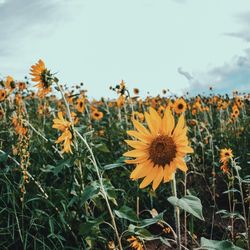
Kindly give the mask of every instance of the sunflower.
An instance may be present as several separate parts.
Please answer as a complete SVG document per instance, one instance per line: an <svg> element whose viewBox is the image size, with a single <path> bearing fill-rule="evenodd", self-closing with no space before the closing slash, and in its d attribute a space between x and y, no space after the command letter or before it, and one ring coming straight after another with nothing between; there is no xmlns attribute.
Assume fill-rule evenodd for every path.
<svg viewBox="0 0 250 250"><path fill-rule="evenodd" d="M220 152L220 162L222 162L224 164L229 161L229 159L233 157L233 154L232 149L228 148L230 149L225 148L223 149L221 149Z"/></svg>
<svg viewBox="0 0 250 250"><path fill-rule="evenodd" d="M83 97L79 97L76 102L76 108L78 112L83 113L85 109L85 98Z"/></svg>
<svg viewBox="0 0 250 250"><path fill-rule="evenodd" d="M134 88L133 91L135 95L138 95L139 93L139 89L138 88Z"/></svg>
<svg viewBox="0 0 250 250"><path fill-rule="evenodd" d="M18 87L20 91L24 91L22 90L26 89L26 83L24 82L18 82Z"/></svg>
<svg viewBox="0 0 250 250"><path fill-rule="evenodd" d="M178 98L180 99L176 99L173 106L174 112L177 114L181 114L185 112L187 108L187 105L184 99L182 98Z"/></svg>
<svg viewBox="0 0 250 250"><path fill-rule="evenodd" d="M71 125L72 124L63 118L63 113L61 112L58 113L58 118L53 119L53 125L52 127L57 129L61 131L65 131L65 130L70 128Z"/></svg>
<svg viewBox="0 0 250 250"><path fill-rule="evenodd" d="M92 119L97 120L101 120L103 117L103 113L97 110L93 110L95 111L92 111L91 115Z"/></svg>
<svg viewBox="0 0 250 250"><path fill-rule="evenodd" d="M69 129L65 130L62 134L55 142L55 143L59 143L63 142L63 148L62 153L69 153L70 151L71 155L73 153L71 149L72 141L72 134Z"/></svg>
<svg viewBox="0 0 250 250"><path fill-rule="evenodd" d="M118 107L122 107L124 105L125 101L125 96L121 95L120 95L116 102L116 103Z"/></svg>
<svg viewBox="0 0 250 250"><path fill-rule="evenodd" d="M36 82L38 83L34 86L37 87L38 87L38 95L41 99L42 98L51 92L51 86L53 82L54 79L52 75L49 70L45 67L45 63L40 59L37 64L31 66L30 74L33 76L32 81Z"/></svg>
<svg viewBox="0 0 250 250"><path fill-rule="evenodd" d="M154 190L158 187L162 180L167 182L173 179L175 171L178 168L185 172L188 170L183 158L188 153L193 153L193 149L188 146L188 139L186 135L187 131L187 127L185 125L185 120L183 115L181 115L177 124L176 127L174 117L168 108L165 112L163 118L161 118L154 108L150 108L149 113L145 111L145 117L149 130L136 120L132 120L133 124L137 131L126 131L129 135L134 137L139 140L126 140L127 144L134 148L134 150L125 153L124 156L129 157L134 157L137 159L130 160L126 160L126 163L131 164L136 164L137 166L131 174L130 178L134 180L141 178L145 178L140 185L140 188L144 188L153 182L152 186Z"/></svg>
<svg viewBox="0 0 250 250"><path fill-rule="evenodd" d="M132 236L126 240L130 243L130 247L137 250L142 250L144 249L142 244L136 237Z"/></svg>
<svg viewBox="0 0 250 250"><path fill-rule="evenodd" d="M71 147L72 143L72 134L70 130L71 126L71 123L64 119L63 116L62 112L59 112L58 114L58 118L53 119L53 125L52 127L57 129L63 132L59 138L55 141L55 143L59 143L63 142L63 148L62 153L72 153Z"/></svg>
<svg viewBox="0 0 250 250"><path fill-rule="evenodd" d="M5 86L11 93L15 88L15 82L13 78L14 77L8 76L7 75Z"/></svg>
<svg viewBox="0 0 250 250"><path fill-rule="evenodd" d="M6 90L4 89L0 89L0 102L5 100L6 96Z"/></svg>
<svg viewBox="0 0 250 250"><path fill-rule="evenodd" d="M223 172L224 174L228 174L229 172L229 168L227 164L228 163L224 163L220 168Z"/></svg>

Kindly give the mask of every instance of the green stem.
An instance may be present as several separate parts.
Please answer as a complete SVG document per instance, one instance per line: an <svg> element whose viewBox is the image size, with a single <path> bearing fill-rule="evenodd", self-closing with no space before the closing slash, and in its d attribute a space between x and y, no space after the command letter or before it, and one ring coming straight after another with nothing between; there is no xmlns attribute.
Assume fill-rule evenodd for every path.
<svg viewBox="0 0 250 250"><path fill-rule="evenodd" d="M177 240L177 249L180 250L181 250L181 240L180 223L180 208L177 206L175 206L175 222L176 226ZM173 180L172 184L173 183L172 187L173 189L173 196L177 198L176 182L175 176L174 176Z"/></svg>
<svg viewBox="0 0 250 250"><path fill-rule="evenodd" d="M244 203L244 195L242 185L242 180L239 174L239 172L238 168L233 160L233 164L234 164L238 179L239 183L240 192L241 196L242 207L243 211L244 221L246 233L246 237L248 249L250 249L250 245L248 231L247 219L245 206Z"/></svg>

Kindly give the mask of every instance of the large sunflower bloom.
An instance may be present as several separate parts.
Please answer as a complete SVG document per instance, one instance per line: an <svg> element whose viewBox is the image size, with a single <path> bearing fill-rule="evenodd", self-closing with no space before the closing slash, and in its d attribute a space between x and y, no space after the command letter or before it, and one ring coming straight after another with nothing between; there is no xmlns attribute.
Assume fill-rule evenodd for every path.
<svg viewBox="0 0 250 250"><path fill-rule="evenodd" d="M134 150L125 153L124 156L136 158L132 160L126 160L127 163L136 164L136 167L129 177L134 180L141 178L145 179L140 183L140 188L144 188L153 182L152 186L154 190L158 187L162 180L167 182L173 179L175 171L178 168L185 172L188 170L183 158L188 153L193 153L193 149L188 146L188 139L186 135L187 131L187 127L185 125L185 120L183 115L181 115L176 126L174 118L170 110L167 108L162 119L157 112L153 108L149 108L149 113L145 112L145 117L149 130L146 128L139 122L133 119L132 122L137 131L127 131L128 134L139 140L126 140L127 144L134 148Z"/></svg>

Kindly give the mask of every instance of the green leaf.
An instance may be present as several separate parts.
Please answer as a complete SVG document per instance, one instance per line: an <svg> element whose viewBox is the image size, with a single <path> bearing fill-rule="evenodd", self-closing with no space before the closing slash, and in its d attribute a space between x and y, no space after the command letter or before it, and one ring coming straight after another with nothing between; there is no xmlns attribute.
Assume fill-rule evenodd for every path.
<svg viewBox="0 0 250 250"><path fill-rule="evenodd" d="M81 206L89 199L98 194L100 190L100 188L98 186L90 185L86 187L85 188L81 196Z"/></svg>
<svg viewBox="0 0 250 250"><path fill-rule="evenodd" d="M103 168L106 170L117 168L125 165L123 164L125 163L115 163L113 164L109 164L104 166Z"/></svg>
<svg viewBox="0 0 250 250"><path fill-rule="evenodd" d="M79 229L79 235L86 236L84 237L92 235L96 236L99 232L100 231L99 229L99 225L104 221L101 215L100 217L95 219L96 220L90 220L84 223L80 224Z"/></svg>
<svg viewBox="0 0 250 250"><path fill-rule="evenodd" d="M236 192L240 193L240 191L234 188L230 189L226 191L223 192L223 194L232 193Z"/></svg>
<svg viewBox="0 0 250 250"><path fill-rule="evenodd" d="M209 240L203 237L201 239L201 246L203 250L243 250L243 248L238 247L233 244L232 242L228 241L223 241Z"/></svg>
<svg viewBox="0 0 250 250"><path fill-rule="evenodd" d="M95 145L96 148L97 149L102 152L107 153L111 152L110 151L106 145L107 144L99 144Z"/></svg>
<svg viewBox="0 0 250 250"><path fill-rule="evenodd" d="M126 219L133 222L138 222L138 219L136 214L133 209L124 205L125 206L123 206L118 210L114 210L115 213L119 218Z"/></svg>
<svg viewBox="0 0 250 250"><path fill-rule="evenodd" d="M178 199L177 197L173 196L169 197L168 200L172 205L177 206L187 212L191 214L197 218L201 220L205 220L204 219L202 212L202 206L201 202L199 198L192 195L188 195Z"/></svg>
<svg viewBox="0 0 250 250"><path fill-rule="evenodd" d="M8 156L8 154L4 152L0 152L0 162L5 162L7 160Z"/></svg>

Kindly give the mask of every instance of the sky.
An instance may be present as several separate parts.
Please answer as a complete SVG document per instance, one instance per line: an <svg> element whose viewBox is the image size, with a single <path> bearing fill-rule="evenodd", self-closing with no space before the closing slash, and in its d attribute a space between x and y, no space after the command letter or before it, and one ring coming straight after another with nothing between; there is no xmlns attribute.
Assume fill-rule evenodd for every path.
<svg viewBox="0 0 250 250"><path fill-rule="evenodd" d="M1 32L0 47L0 77L12 76L17 80L23 80L25 76L29 76L29 67L41 58L45 61L47 68L56 73L61 82L70 85L83 82L89 97L99 98L103 96L113 98L114 94L108 87L116 85L123 79L131 90L135 87L140 89L142 96L149 92L152 96L161 93L162 89L169 89L173 93L181 95L187 91L194 94L206 92L211 85L217 93L229 93L234 90L250 92L250 0L244 0L118 0L0 0L0 28Z"/></svg>

